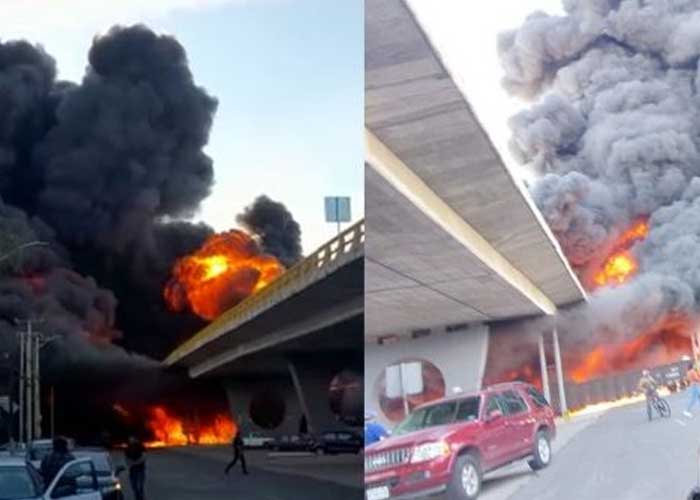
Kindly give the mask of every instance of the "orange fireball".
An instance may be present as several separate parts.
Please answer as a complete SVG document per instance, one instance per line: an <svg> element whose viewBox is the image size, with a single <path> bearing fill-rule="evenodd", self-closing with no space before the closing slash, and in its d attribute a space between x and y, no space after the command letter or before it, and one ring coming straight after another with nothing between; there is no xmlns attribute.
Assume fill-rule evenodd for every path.
<svg viewBox="0 0 700 500"><path fill-rule="evenodd" d="M171 309L177 311L188 309L205 319L212 320L250 295L255 293L273 281L284 272L285 268L275 257L261 252L258 245L251 236L240 230L231 230L210 237L194 254L183 257L176 262L170 279L164 291L165 299Z"/></svg>
<svg viewBox="0 0 700 500"><path fill-rule="evenodd" d="M612 286L624 283L634 276L638 270L638 263L636 259L629 250L637 242L645 238L649 230L649 226L646 219L641 219L637 221L618 238L612 250L603 263L602 268L595 273L592 281L591 288L597 288L605 286Z"/></svg>

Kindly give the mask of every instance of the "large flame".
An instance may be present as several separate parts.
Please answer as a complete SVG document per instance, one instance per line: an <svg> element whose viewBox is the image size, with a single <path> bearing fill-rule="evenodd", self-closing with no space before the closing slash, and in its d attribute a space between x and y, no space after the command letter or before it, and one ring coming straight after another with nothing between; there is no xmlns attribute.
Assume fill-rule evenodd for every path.
<svg viewBox="0 0 700 500"><path fill-rule="evenodd" d="M573 367L568 372L568 378L579 383L598 377L627 370L674 362L690 350L690 333L693 327L692 321L684 314L669 312L640 332L635 338L623 341L614 341L615 332L610 332L611 343L600 344L583 356L572 355L568 364ZM618 237L600 268L594 275L590 288L595 289L601 287L620 285L628 281L636 275L639 265L631 250L634 245L648 236L649 226L647 218L643 218L636 221Z"/></svg>
<svg viewBox="0 0 700 500"><path fill-rule="evenodd" d="M668 313L635 338L624 342L600 345L573 363L573 368L568 371L567 375L570 380L579 383L595 378L627 370L648 368L659 365L677 362L682 356L687 355L692 351L691 341L689 334L694 326L693 322L687 315L676 313Z"/></svg>
<svg viewBox="0 0 700 500"><path fill-rule="evenodd" d="M589 287L594 289L605 286L612 286L621 284L627 281L636 274L638 267L638 263L634 255L630 252L630 248L637 242L645 238L650 228L646 219L641 219L636 222L618 238L601 267L593 276L593 282Z"/></svg>
<svg viewBox="0 0 700 500"><path fill-rule="evenodd" d="M284 266L273 256L261 253L255 241L243 231L232 230L211 236L194 254L179 259L174 266L171 278L164 291L166 301L171 309L178 311L188 308L201 317L210 320L214 319L223 312L263 288L285 271Z"/></svg>
<svg viewBox="0 0 700 500"><path fill-rule="evenodd" d="M193 444L204 444L208 445L229 443L238 431L232 419L223 414L216 415L208 424L202 424L195 422L188 422L175 416L163 406L155 406L149 409L149 416L147 424L155 439L146 443L147 447L179 446Z"/></svg>

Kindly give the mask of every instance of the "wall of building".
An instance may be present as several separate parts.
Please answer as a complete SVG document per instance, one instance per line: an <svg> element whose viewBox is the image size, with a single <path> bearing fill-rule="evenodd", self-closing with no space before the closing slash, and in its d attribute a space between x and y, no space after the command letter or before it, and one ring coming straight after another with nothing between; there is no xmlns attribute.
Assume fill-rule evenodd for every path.
<svg viewBox="0 0 700 500"><path fill-rule="evenodd" d="M454 388L460 388L463 392L481 388L488 347L489 330L487 325L476 325L448 333L444 329L434 330L431 334L418 338L402 338L394 342L384 345L365 343L365 384L364 388L365 410L377 412L380 421L387 425L392 426L380 408L378 383L386 367L406 360L424 360L433 364L440 372L444 380L446 393L451 394Z"/></svg>
<svg viewBox="0 0 700 500"><path fill-rule="evenodd" d="M253 432L259 432L265 435L292 435L298 433L303 412L290 376L280 377L280 378L257 381L240 381L229 379L223 383L232 416L239 424L243 435ZM280 424L273 429L266 429L259 426L252 419L250 413L251 402L255 396L273 390L284 402L284 415Z"/></svg>

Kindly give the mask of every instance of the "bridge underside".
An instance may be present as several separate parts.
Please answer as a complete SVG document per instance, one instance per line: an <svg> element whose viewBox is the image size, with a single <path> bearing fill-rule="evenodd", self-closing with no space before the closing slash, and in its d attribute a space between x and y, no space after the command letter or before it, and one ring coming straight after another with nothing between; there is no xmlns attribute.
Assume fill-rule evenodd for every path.
<svg viewBox="0 0 700 500"><path fill-rule="evenodd" d="M310 433L360 423L362 416L362 393L363 351L360 347L364 326L363 315L359 314L343 321L324 328L300 338L280 344L271 349L242 358L216 372L217 378L223 381L232 413L245 431L270 431L276 434L296 434L305 427Z"/></svg>
<svg viewBox="0 0 700 500"><path fill-rule="evenodd" d="M362 395L364 308L364 259L361 255L237 327L210 340L178 361L188 367L190 376L215 380L224 386L232 413L245 433L254 430L277 434L295 434L302 430L316 432L362 422Z"/></svg>

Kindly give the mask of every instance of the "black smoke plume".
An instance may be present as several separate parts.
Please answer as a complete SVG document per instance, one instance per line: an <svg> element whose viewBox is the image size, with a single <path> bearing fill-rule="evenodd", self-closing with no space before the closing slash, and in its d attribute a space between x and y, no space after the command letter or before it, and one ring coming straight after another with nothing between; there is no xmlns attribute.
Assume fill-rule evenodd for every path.
<svg viewBox="0 0 700 500"><path fill-rule="evenodd" d="M294 219L291 214L283 204L272 200L265 195L261 195L236 218L238 222L251 233L260 236L262 251L278 258L286 267L290 267L300 260L302 254L301 239L301 233L299 225Z"/></svg>
<svg viewBox="0 0 700 500"><path fill-rule="evenodd" d="M151 379L153 384L139 384L141 400L165 388L173 394L181 392L181 378L162 374L158 360L205 324L191 313L170 313L163 300L163 288L177 259L196 250L214 231L206 225L187 222L210 192L214 181L213 161L204 153L218 102L193 80L184 48L174 37L156 34L145 26L115 27L93 41L84 78L78 83L57 81L56 61L41 47L22 41L0 42L0 349L10 351L16 346L16 319L40 319L37 328L58 338L42 351L42 361L48 381L64 389L82 384L87 393L69 389L76 402L108 386L101 398L106 405L113 396L136 395L129 381ZM284 206L261 196L241 217L241 223L260 236L264 248L290 265L300 257L299 227ZM41 242L16 253L18 245Z"/></svg>

